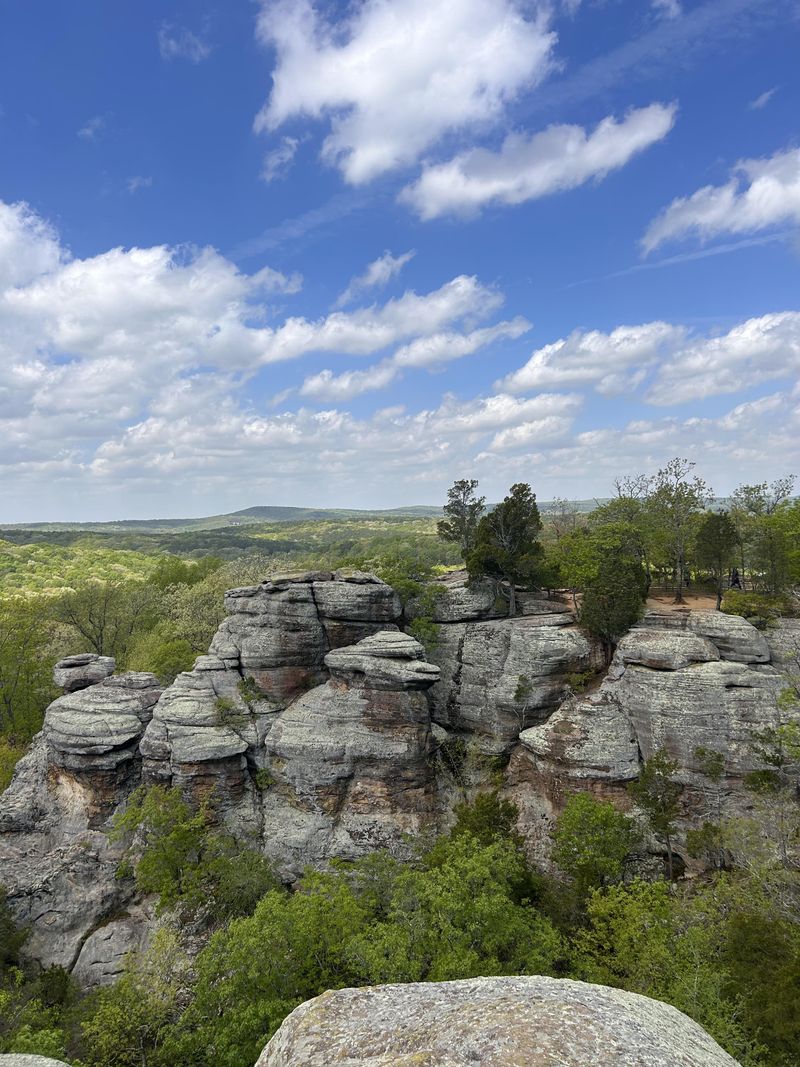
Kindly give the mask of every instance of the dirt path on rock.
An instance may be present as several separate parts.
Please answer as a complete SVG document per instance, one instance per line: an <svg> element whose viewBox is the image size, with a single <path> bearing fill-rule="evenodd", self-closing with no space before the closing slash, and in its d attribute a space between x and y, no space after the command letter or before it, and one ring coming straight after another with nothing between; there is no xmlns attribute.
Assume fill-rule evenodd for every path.
<svg viewBox="0 0 800 1067"><path fill-rule="evenodd" d="M684 611L688 610L705 611L716 611L716 597L705 594L684 593L685 604L673 604L673 594L668 592L651 595L646 602L647 610L668 611Z"/></svg>

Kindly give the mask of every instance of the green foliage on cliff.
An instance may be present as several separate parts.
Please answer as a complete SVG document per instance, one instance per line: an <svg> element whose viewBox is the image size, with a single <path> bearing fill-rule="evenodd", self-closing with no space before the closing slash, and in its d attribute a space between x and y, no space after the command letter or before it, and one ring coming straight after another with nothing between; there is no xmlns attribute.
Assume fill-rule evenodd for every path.
<svg viewBox="0 0 800 1067"><path fill-rule="evenodd" d="M133 793L125 810L114 817L111 839L126 842L126 855L120 867L120 877L134 876L140 893L159 895L159 910L177 907L190 915L212 915L215 921L223 921L250 912L265 893L277 884L271 864L261 855L236 843L215 825L212 799L196 812L188 805L177 788L169 789L155 786L148 789L140 788Z"/></svg>
<svg viewBox="0 0 800 1067"><path fill-rule="evenodd" d="M779 853L749 849L749 863L695 882L623 880L628 849L637 849L637 835L626 815L586 796L571 800L555 831L553 842L568 881L558 881L528 866L515 830L517 809L494 792L459 807L454 831L423 847L405 863L379 852L352 863L338 862L326 873L308 871L290 892L272 882L257 893L235 888L229 898L241 901L238 911L205 910L213 935L191 961L181 940L182 923L168 922L145 950L132 954L118 983L78 1002L64 972L22 972L18 955L21 939L0 900L0 1011L0 1048L54 1055L95 1067L235 1067L254 1063L267 1039L296 1005L330 988L396 981L429 981L495 974L552 974L616 986L669 1002L694 1018L746 1067L794 1067L800 1051L800 886L795 865L784 865ZM181 902L184 870L214 866L213 827L190 812L177 795L156 790L137 797L125 830L140 833L152 854L148 885L162 887L168 900ZM582 908L563 906L578 885L583 896ZM228 870L238 871L241 850Z"/></svg>

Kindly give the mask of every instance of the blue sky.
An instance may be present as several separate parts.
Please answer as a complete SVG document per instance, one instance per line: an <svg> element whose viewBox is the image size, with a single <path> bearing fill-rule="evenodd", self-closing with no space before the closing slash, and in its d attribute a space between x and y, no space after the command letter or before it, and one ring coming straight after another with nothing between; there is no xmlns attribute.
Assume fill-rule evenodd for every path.
<svg viewBox="0 0 800 1067"><path fill-rule="evenodd" d="M689 456L720 495L737 485L800 471L800 7L795 0L442 0L356 0L352 3L101 3L30 2L0 5L0 521L205 514L262 503L371 507L440 502L454 477L477 476L486 495L497 499L514 481L529 481L541 498L607 496L617 475L654 470L675 454Z"/></svg>

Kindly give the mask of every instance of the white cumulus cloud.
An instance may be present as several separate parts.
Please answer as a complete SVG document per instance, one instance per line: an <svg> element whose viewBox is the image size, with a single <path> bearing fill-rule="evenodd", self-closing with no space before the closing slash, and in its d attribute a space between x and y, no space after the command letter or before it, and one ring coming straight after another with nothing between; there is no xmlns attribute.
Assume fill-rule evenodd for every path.
<svg viewBox="0 0 800 1067"><path fill-rule="evenodd" d="M644 253L648 253L667 241L695 234L703 239L725 234L751 233L765 228L787 223L800 223L800 149L789 149L763 159L742 160L733 169L731 179L724 185L703 187L690 196L676 199L650 224L641 242Z"/></svg>
<svg viewBox="0 0 800 1067"><path fill-rule="evenodd" d="M473 214L490 203L516 204L575 187L593 179L598 179L623 166L637 154L665 137L675 123L676 105L653 104L629 112L619 121L612 116L605 117L591 133L577 125L555 125L535 134L513 133L507 136L499 152L478 148L459 154L448 162L426 166L418 179L402 191L400 199L410 205L422 219L429 219L448 213Z"/></svg>
<svg viewBox="0 0 800 1067"><path fill-rule="evenodd" d="M543 10L537 13L520 0L449 0L437 4L426 0L363 0L355 6L348 23L335 29L319 15L309 0L265 0L258 22L258 38L277 52L272 91L255 122L256 131L274 130L290 118L304 116L319 119L330 117L330 131L323 144L322 158L339 168L348 182L359 185L397 167L412 164L447 132L496 121L509 101L541 80L550 68L555 39Z"/></svg>
<svg viewBox="0 0 800 1067"><path fill-rule="evenodd" d="M634 390L662 356L670 354L686 335L684 329L660 321L632 326L620 326L610 332L575 330L567 337L535 350L526 364L497 383L495 387L512 393L531 392L541 388L591 386L603 395L614 395Z"/></svg>
<svg viewBox="0 0 800 1067"><path fill-rule="evenodd" d="M357 356L367 356L410 338L432 334L455 322L483 318L502 305L503 297L496 289L482 285L475 276L460 275L426 295L410 291L382 305L356 309L350 312L337 311L315 322L304 318L291 318L264 339L260 358L266 363L294 359L312 352L329 352Z"/></svg>
<svg viewBox="0 0 800 1067"><path fill-rule="evenodd" d="M782 378L797 380L800 375L800 312L781 312L748 319L720 336L693 339L679 347L661 366L647 398L651 403L665 405L686 402L714 395L731 393L769 381Z"/></svg>
<svg viewBox="0 0 800 1067"><path fill-rule="evenodd" d="M386 388L401 376L405 369L422 367L433 368L476 352L497 340L504 338L516 339L530 329L530 324L522 316L513 319L464 333L455 331L438 332L417 338L398 349L392 356L365 370L347 371L337 375L328 368L305 379L300 389L300 394L329 402L345 400L370 391Z"/></svg>

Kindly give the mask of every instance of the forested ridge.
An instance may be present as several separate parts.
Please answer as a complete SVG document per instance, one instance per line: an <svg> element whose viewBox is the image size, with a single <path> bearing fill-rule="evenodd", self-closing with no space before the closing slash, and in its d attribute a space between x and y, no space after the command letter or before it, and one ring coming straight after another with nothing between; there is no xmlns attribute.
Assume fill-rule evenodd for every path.
<svg viewBox="0 0 800 1067"><path fill-rule="evenodd" d="M460 799L449 832L417 841L407 861L382 852L306 874L289 890L265 857L226 836L215 816L213 792L197 810L176 789L138 789L112 829L126 853L118 874L153 901L162 921L149 948L132 956L116 984L85 996L60 967L39 971L24 958L25 936L0 898L0 1051L34 1052L97 1067L249 1064L292 1007L330 987L504 974L551 974L617 986L671 1002L704 1026L733 1055L748 1067L789 1067L800 1062L800 808L797 797L800 730L789 722L753 731L748 743L766 768L745 782L751 799L747 816L727 816L721 802L719 752L697 753L711 814L688 842L705 871L684 879L672 855L678 789L671 755L658 749L628 788L629 810L585 792L569 799L551 832L552 866L532 866L515 827L520 812L498 792L500 761L453 747L436 756ZM574 606L579 625L604 647L606 662L651 597L741 615L766 632L774 620L797 614L800 579L800 507L790 479L740 487L721 505L690 462L676 459L654 475L620 478L615 496L588 511L561 499L540 508L530 485L518 483L491 509L471 478L454 483L440 517L307 518L204 531L75 535L40 542L41 531L0 543L0 789L5 787L53 698L53 662L78 651L116 657L118 669L152 671L166 685L206 650L223 616L223 591L290 570L351 568L375 573L395 588L409 610L405 628L431 649L440 637L431 604L433 579L463 566L473 581L494 581L498 605L512 617L526 591L558 592ZM796 676L788 675L781 700L786 711L800 707L800 648ZM482 788L471 792L465 761L482 758ZM665 864L652 862L651 841L664 850ZM576 693L597 680L574 678ZM527 681L520 677L518 699L524 706Z"/></svg>

